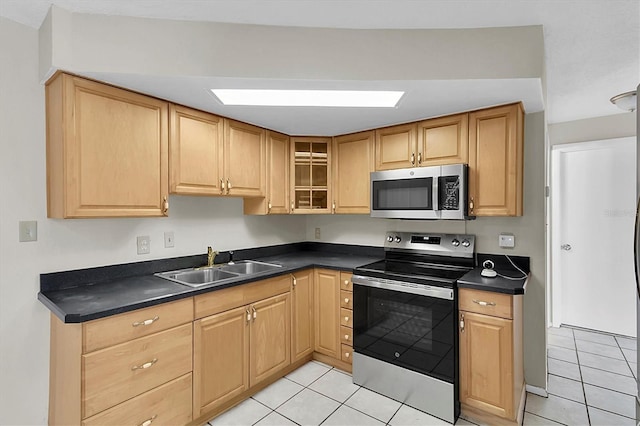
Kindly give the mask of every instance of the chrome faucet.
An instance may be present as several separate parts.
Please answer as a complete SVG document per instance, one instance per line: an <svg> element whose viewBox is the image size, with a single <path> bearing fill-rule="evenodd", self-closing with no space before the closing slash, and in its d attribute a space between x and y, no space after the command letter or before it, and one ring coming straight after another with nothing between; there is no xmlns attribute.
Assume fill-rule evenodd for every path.
<svg viewBox="0 0 640 426"><path fill-rule="evenodd" d="M211 267L214 265L214 261L215 257L218 253L218 251L214 251L211 246L208 246L207 251L207 267Z"/></svg>

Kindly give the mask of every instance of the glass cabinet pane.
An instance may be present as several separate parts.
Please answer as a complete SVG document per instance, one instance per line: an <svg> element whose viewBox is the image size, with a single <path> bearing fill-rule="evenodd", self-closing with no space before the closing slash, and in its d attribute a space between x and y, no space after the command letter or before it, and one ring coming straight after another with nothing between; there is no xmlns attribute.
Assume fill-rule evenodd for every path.
<svg viewBox="0 0 640 426"><path fill-rule="evenodd" d="M311 185L311 168L310 164L295 164L295 186L307 186L307 187Z"/></svg>
<svg viewBox="0 0 640 426"><path fill-rule="evenodd" d="M307 209L311 208L311 191L307 190L295 190L295 208L300 208Z"/></svg>
<svg viewBox="0 0 640 426"><path fill-rule="evenodd" d="M327 198L327 190L311 190L312 199L311 200L313 209L325 209L328 207Z"/></svg>
<svg viewBox="0 0 640 426"><path fill-rule="evenodd" d="M327 187L327 164L322 165L312 164L312 186L320 186Z"/></svg>

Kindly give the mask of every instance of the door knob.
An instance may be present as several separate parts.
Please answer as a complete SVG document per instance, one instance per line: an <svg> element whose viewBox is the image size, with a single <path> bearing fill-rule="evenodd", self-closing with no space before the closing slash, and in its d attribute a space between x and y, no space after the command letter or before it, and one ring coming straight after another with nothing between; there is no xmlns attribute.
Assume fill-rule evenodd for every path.
<svg viewBox="0 0 640 426"><path fill-rule="evenodd" d="M570 251L572 247L571 246L570 244L562 244L560 248L563 250Z"/></svg>

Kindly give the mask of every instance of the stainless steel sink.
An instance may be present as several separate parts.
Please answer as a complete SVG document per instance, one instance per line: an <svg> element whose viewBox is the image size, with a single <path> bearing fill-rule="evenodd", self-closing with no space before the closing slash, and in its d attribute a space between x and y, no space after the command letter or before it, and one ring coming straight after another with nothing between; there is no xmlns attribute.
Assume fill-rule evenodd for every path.
<svg viewBox="0 0 640 426"><path fill-rule="evenodd" d="M246 260L244 261L240 261L233 264L228 264L220 267L221 270L234 273L246 275L256 274L267 271L279 268L282 266L268 263Z"/></svg>
<svg viewBox="0 0 640 426"><path fill-rule="evenodd" d="M199 268L192 268L166 272L155 274L156 276L188 286L193 287L199 287L207 285L222 284L229 280L243 276L255 275L264 272L281 267L281 265L272 264L261 262L247 260L234 263L236 264Z"/></svg>

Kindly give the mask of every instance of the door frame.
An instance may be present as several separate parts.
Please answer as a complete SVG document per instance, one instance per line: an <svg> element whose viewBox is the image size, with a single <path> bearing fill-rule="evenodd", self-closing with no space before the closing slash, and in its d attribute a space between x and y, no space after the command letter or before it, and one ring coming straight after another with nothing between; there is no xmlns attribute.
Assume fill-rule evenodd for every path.
<svg viewBox="0 0 640 426"><path fill-rule="evenodd" d="M560 221L562 216L560 199L562 192L560 159L562 154L569 152L595 150L618 144L628 143L631 139L635 142L635 137L624 137L581 142L562 144L551 146L550 165L550 195L549 199L550 211L550 279L548 288L547 307L547 326L559 327L562 323L562 297L560 259L561 252L560 247L561 242Z"/></svg>

